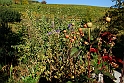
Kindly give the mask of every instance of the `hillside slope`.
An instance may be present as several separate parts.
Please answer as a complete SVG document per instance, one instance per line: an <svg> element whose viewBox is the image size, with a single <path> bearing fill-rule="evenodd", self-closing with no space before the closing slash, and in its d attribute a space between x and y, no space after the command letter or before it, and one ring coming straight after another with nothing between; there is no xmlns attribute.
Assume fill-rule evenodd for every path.
<svg viewBox="0 0 124 83"><path fill-rule="evenodd" d="M11 8L15 9L23 13L21 14L24 14L25 13L27 9L29 9L33 12L37 14L35 14L34 15L38 14L36 15L44 15L48 17L52 18L52 16L57 17L63 17L63 16L68 19L68 18L70 19L74 19L81 18L90 17L94 20L99 18L99 17L103 16L108 9L109 8L101 7L90 6L82 5L72 5L56 4L45 4L35 3L37 4L22 5L12 5Z"/></svg>

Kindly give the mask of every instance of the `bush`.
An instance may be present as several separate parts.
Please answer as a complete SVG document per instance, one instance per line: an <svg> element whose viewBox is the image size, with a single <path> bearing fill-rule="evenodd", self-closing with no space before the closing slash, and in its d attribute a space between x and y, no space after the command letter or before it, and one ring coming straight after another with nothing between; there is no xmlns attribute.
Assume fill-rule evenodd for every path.
<svg viewBox="0 0 124 83"><path fill-rule="evenodd" d="M0 17L0 21L1 19L0 23L1 21L3 25L4 22L4 24L8 22L20 22L21 21L20 16L21 18L21 14L18 12L14 10L4 7L0 7L0 12L1 10Z"/></svg>
<svg viewBox="0 0 124 83"><path fill-rule="evenodd" d="M0 0L0 5L11 5L12 4L12 0Z"/></svg>
<svg viewBox="0 0 124 83"><path fill-rule="evenodd" d="M10 68L10 64L14 65L13 66L17 65L19 56L16 54L18 54L17 49L12 46L19 45L21 42L21 33L16 33L12 31L10 25L9 27L8 22L12 23L13 22L19 22L20 20L21 14L18 12L14 10L4 7L0 7L0 40L1 38L0 43L0 82L5 83L6 83L6 80L7 82L9 76L11 76L11 73L7 73L12 70L10 70L12 66ZM2 69L4 68L7 70Z"/></svg>

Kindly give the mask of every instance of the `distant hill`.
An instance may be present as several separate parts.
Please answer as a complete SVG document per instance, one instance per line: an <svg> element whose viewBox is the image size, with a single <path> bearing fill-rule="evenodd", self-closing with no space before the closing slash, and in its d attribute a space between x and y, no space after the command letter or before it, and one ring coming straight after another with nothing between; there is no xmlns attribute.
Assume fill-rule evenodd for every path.
<svg viewBox="0 0 124 83"><path fill-rule="evenodd" d="M75 19L82 18L82 19L87 16L87 17L91 17L92 19L96 20L105 14L105 12L110 8L104 7L91 6L83 5L73 5L69 4L71 5L67 4L47 4L35 3L35 4L19 5L17 4L11 5L11 8L15 9L20 12L24 13L26 10L27 9L31 9L32 12L37 12L37 14L38 14L51 17L52 16L62 17L65 16L65 18L71 19Z"/></svg>

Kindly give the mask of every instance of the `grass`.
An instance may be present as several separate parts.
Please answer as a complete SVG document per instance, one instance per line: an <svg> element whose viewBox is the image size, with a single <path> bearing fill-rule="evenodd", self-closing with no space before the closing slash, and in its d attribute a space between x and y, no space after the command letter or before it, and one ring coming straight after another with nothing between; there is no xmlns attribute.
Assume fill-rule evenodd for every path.
<svg viewBox="0 0 124 83"><path fill-rule="evenodd" d="M79 24L82 20L89 21L91 20L94 24L94 27L98 26L97 25L96 21L98 21L98 19L105 15L105 14L108 10L110 8L104 7L91 6L83 5L76 5L60 4L42 4L38 3L34 4L20 5L14 4L9 7L18 11L22 14L22 19L25 20L29 21L28 13L30 10L31 14L36 18L34 19L40 19L44 18L48 21L47 22L51 20L58 19L59 21L63 21L63 20L67 22L79 22ZM21 23L19 24L20 23L16 24L16 25L20 24L18 25L22 25ZM16 29L14 28L12 29L16 31Z"/></svg>
<svg viewBox="0 0 124 83"><path fill-rule="evenodd" d="M82 5L72 5L56 4L42 4L36 3L38 4L23 5L13 5L10 7L19 11L19 12L23 12L23 14L26 10L27 9L31 9L33 13L34 12L37 12L39 16L40 15L44 15L47 16L51 18L54 14L54 16L62 17L64 16L68 19L83 18L89 16L93 17L92 19L96 20L100 17L103 16L108 9L109 8L103 7L90 6Z"/></svg>

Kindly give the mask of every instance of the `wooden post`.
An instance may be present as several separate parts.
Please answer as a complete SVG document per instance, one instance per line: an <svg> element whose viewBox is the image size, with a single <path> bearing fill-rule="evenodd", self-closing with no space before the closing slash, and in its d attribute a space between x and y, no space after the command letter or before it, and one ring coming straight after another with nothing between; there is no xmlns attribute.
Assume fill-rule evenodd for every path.
<svg viewBox="0 0 124 83"><path fill-rule="evenodd" d="M88 78L90 78L90 51L91 46L89 45L90 47L89 49L88 60ZM89 31L89 39L88 37L89 43L90 44L90 28L87 28L89 29L88 33Z"/></svg>

